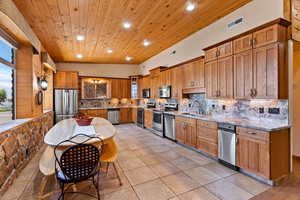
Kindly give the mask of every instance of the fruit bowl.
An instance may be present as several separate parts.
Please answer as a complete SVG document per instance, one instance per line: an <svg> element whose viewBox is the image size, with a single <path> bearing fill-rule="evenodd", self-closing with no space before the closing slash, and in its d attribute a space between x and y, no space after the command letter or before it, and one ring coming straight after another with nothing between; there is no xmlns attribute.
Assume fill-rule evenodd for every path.
<svg viewBox="0 0 300 200"><path fill-rule="evenodd" d="M89 126L91 123L93 119L94 118L77 118L76 121L79 126Z"/></svg>

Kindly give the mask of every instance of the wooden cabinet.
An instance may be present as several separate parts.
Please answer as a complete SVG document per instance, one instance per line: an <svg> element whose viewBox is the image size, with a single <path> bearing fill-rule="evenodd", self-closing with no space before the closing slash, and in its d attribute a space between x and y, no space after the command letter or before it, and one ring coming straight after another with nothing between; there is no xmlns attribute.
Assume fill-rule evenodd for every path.
<svg viewBox="0 0 300 200"><path fill-rule="evenodd" d="M278 59L279 52L279 48L277 43L275 43L270 45L254 49L253 52L253 68L254 73L253 78L254 78L253 93L252 97L260 99L274 99L278 98L278 93L279 89L278 87L279 79L278 81L279 73L279 68L278 70L279 62L279 57Z"/></svg>
<svg viewBox="0 0 300 200"><path fill-rule="evenodd" d="M170 69L167 70L165 70L161 72L159 77L160 79L160 87L162 86L171 85L171 74L172 76L171 71Z"/></svg>
<svg viewBox="0 0 300 200"><path fill-rule="evenodd" d="M114 98L119 98L117 99L126 98L131 98L131 84L130 79L111 79L111 97Z"/></svg>
<svg viewBox="0 0 300 200"><path fill-rule="evenodd" d="M217 47L218 51L217 56L218 54L218 58L225 58L223 57L231 56L233 54L232 41L225 43Z"/></svg>
<svg viewBox="0 0 300 200"><path fill-rule="evenodd" d="M241 168L268 179L275 180L283 177L289 174L290 156L289 147L290 143L289 134L289 129L281 130L277 131L269 132L253 129L238 127L237 130L237 142L236 146L237 150L237 165Z"/></svg>
<svg viewBox="0 0 300 200"><path fill-rule="evenodd" d="M55 73L54 78L54 88L57 89L78 89L78 72L73 72L69 71L67 72L59 72Z"/></svg>
<svg viewBox="0 0 300 200"><path fill-rule="evenodd" d="M131 110L132 116L132 120L135 124L137 121L137 108L132 108L132 112Z"/></svg>
<svg viewBox="0 0 300 200"><path fill-rule="evenodd" d="M107 119L107 110L105 109L88 109L86 110L80 110L79 112L87 116L92 117L99 117Z"/></svg>
<svg viewBox="0 0 300 200"><path fill-rule="evenodd" d="M176 98L180 99L182 96L182 84L183 80L182 79L183 67L182 66L178 66L171 69L171 79L172 93L171 91L172 98Z"/></svg>
<svg viewBox="0 0 300 200"><path fill-rule="evenodd" d="M233 58L234 57L230 56L218 60L218 90L217 94L219 98L233 98L233 74Z"/></svg>
<svg viewBox="0 0 300 200"><path fill-rule="evenodd" d="M236 55L234 55L234 84L235 98L238 99L248 99L252 98L253 90L253 59L252 50L249 50Z"/></svg>
<svg viewBox="0 0 300 200"><path fill-rule="evenodd" d="M212 48L205 51L205 62L208 62L216 60L218 55L217 56L218 52L218 48L216 47L214 48Z"/></svg>
<svg viewBox="0 0 300 200"><path fill-rule="evenodd" d="M132 112L131 108L120 108L120 123L128 123L132 122L132 115L131 111Z"/></svg>
<svg viewBox="0 0 300 200"><path fill-rule="evenodd" d="M183 89L196 88L204 88L204 65L204 59L198 59L200 60L196 60L183 65Z"/></svg>
<svg viewBox="0 0 300 200"><path fill-rule="evenodd" d="M254 32L253 35L253 47L256 48L270 44L276 42L280 40L279 35L281 33L279 30L279 26L280 25L276 24L269 27L263 29L259 31Z"/></svg>
<svg viewBox="0 0 300 200"><path fill-rule="evenodd" d="M182 117L177 117L175 118L176 128L176 139L177 141L185 144L192 147L196 147L197 145L197 137L196 120L194 119Z"/></svg>
<svg viewBox="0 0 300 200"><path fill-rule="evenodd" d="M145 109L144 114L144 126L147 128L152 128L153 124L153 111L148 109Z"/></svg>
<svg viewBox="0 0 300 200"><path fill-rule="evenodd" d="M216 98L218 93L218 62L217 60L215 61L209 62L205 64L205 78L206 84L205 82L206 90L206 97L209 98Z"/></svg>
<svg viewBox="0 0 300 200"><path fill-rule="evenodd" d="M248 35L241 37L233 41L233 44L234 54L236 54L252 49L252 46L253 34L248 34Z"/></svg>
<svg viewBox="0 0 300 200"><path fill-rule="evenodd" d="M218 152L218 140L217 123L213 122L204 121L200 120L197 120L197 149L201 150L214 156L217 156Z"/></svg>
<svg viewBox="0 0 300 200"><path fill-rule="evenodd" d="M233 63L232 56L222 58L215 61L209 62L205 64L205 72L206 88L207 98L232 98L233 96Z"/></svg>

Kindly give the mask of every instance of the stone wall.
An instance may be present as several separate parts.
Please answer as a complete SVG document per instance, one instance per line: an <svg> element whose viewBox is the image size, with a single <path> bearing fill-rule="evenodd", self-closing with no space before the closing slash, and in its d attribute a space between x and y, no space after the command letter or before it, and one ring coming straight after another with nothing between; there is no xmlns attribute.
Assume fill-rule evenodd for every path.
<svg viewBox="0 0 300 200"><path fill-rule="evenodd" d="M44 136L47 132L53 125L53 112L48 112L39 117L31 120L23 124L8 130L0 133L0 196L2 196L18 175L21 171L35 154L43 145L43 140Z"/></svg>

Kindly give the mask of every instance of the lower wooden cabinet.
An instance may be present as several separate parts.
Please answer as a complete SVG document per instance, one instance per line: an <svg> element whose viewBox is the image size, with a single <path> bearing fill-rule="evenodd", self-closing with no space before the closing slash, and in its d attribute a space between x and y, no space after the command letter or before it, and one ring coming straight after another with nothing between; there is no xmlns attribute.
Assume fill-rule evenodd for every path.
<svg viewBox="0 0 300 200"><path fill-rule="evenodd" d="M237 165L241 168L249 171L255 174L263 177L267 179L274 180L285 176L289 174L290 164L290 153L289 149L290 143L289 129L282 130L271 132L258 131L258 130L239 127L237 129Z"/></svg>
<svg viewBox="0 0 300 200"><path fill-rule="evenodd" d="M80 114L81 113L85 115L91 117L99 117L107 119L107 110L105 109L92 109L88 110L80 110Z"/></svg>
<svg viewBox="0 0 300 200"><path fill-rule="evenodd" d="M209 122L200 120L197 120L197 149L201 150L214 156L217 156L218 154L218 136L217 123L213 122Z"/></svg>
<svg viewBox="0 0 300 200"><path fill-rule="evenodd" d="M194 119L182 117L177 117L175 118L176 122L176 140L189 146L196 147L197 145L197 137L196 120Z"/></svg>
<svg viewBox="0 0 300 200"><path fill-rule="evenodd" d="M128 123L132 122L132 117L131 108L120 108L120 123Z"/></svg>
<svg viewBox="0 0 300 200"><path fill-rule="evenodd" d="M132 108L131 115L132 113L132 120L135 124L137 121L137 108Z"/></svg>
<svg viewBox="0 0 300 200"><path fill-rule="evenodd" d="M147 128L152 128L153 124L153 112L154 111L150 110L145 109L144 114L144 126Z"/></svg>

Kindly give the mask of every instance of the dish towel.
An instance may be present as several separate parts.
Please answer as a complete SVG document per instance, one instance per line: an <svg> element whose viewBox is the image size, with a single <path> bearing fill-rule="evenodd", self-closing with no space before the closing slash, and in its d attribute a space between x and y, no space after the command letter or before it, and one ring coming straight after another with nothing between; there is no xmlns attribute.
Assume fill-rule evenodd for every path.
<svg viewBox="0 0 300 200"><path fill-rule="evenodd" d="M82 134L90 136L95 136L96 134L94 126L80 126L76 124L73 132L73 136L75 136L79 134Z"/></svg>

